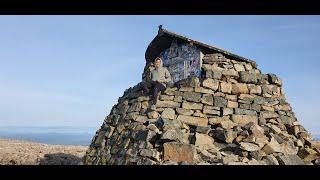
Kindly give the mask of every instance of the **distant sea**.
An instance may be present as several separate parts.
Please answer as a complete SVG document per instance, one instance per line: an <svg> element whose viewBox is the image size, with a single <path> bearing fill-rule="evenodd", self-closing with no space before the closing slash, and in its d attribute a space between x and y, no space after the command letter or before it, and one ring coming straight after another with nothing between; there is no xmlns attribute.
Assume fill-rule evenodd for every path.
<svg viewBox="0 0 320 180"><path fill-rule="evenodd" d="M98 127L81 127L59 126L48 126L34 127L30 126L28 127L6 126L0 126L0 138L10 139L23 140L31 141L36 142L48 144L71 145L81 145L86 146L90 145L92 139Z"/></svg>
<svg viewBox="0 0 320 180"><path fill-rule="evenodd" d="M320 141L320 135L313 135L314 140Z"/></svg>

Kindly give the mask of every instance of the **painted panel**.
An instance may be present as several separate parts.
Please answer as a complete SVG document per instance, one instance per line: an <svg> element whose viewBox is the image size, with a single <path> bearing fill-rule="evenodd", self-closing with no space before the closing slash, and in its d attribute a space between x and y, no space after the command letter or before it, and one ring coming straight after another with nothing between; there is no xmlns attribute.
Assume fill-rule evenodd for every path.
<svg viewBox="0 0 320 180"><path fill-rule="evenodd" d="M176 82L182 79L184 79L191 75L200 77L201 72L201 68L200 50L195 46L193 46L187 43L181 44L177 44L174 40L170 48L167 49L160 53L160 57L162 58L163 62L163 66L167 67L169 71L171 74L173 82Z"/></svg>

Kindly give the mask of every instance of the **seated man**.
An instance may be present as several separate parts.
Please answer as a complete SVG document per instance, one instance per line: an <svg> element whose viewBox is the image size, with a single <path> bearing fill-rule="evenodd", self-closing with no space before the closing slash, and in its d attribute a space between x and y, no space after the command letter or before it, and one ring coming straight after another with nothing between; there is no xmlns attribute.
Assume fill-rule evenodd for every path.
<svg viewBox="0 0 320 180"><path fill-rule="evenodd" d="M151 86L152 90L152 104L151 109L155 109L155 105L157 102L158 96L157 98L158 92L163 91L166 89L167 83L171 82L171 76L169 72L166 68L162 66L162 61L160 57L157 57L154 62L154 64L155 68L150 72L149 77L150 80L144 81L141 84L142 88L145 93L148 93L148 86Z"/></svg>

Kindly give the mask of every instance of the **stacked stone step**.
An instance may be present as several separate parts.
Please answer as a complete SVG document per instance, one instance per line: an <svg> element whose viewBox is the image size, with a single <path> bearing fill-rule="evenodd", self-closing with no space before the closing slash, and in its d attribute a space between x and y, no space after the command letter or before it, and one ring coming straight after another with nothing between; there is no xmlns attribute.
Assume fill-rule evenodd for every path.
<svg viewBox="0 0 320 180"><path fill-rule="evenodd" d="M204 56L202 64L203 76L199 78L195 77L190 77L174 87L168 88L161 94L155 110L150 110L150 98L141 92L137 86L127 89L106 118L94 137L90 146L84 158L84 163L97 165L110 164L135 164L139 165L168 164L189 164L266 165L319 164L320 153L307 131L298 122L289 103L286 101L280 78L273 74L262 74L254 62L248 62L232 60L221 54L208 54Z"/></svg>

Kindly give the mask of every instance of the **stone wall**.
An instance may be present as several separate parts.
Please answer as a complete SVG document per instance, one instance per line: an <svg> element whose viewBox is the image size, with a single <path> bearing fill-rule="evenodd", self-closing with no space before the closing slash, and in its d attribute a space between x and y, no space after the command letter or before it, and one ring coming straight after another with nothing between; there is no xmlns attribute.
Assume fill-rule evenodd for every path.
<svg viewBox="0 0 320 180"><path fill-rule="evenodd" d="M125 91L104 121L101 127L93 138L84 158L84 164L136 164L140 165L165 164L212 164L243 165L248 164L252 165L305 164L319 164L320 151L314 145L310 135L297 120L290 105L286 100L281 79L273 74L262 74L255 63L242 62L228 59L223 54L208 54L204 56L202 66L203 74L201 78L191 77L181 82L175 87L167 88L165 92L161 93L155 110L150 110L149 96L141 93L137 85Z"/></svg>

